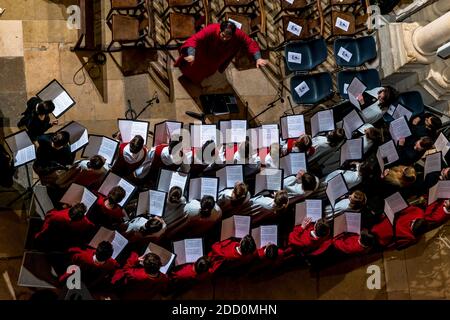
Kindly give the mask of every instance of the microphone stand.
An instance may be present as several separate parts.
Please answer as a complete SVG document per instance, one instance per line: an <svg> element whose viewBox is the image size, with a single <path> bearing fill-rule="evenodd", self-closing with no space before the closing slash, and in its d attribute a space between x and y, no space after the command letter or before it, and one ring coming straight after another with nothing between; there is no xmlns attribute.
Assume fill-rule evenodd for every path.
<svg viewBox="0 0 450 320"><path fill-rule="evenodd" d="M257 118L266 112L270 109L273 108L278 101L281 101L281 103L284 103L284 98L280 95L279 94L278 98L268 104L267 108L266 108L262 111L249 120L249 122L251 122L255 120Z"/></svg>

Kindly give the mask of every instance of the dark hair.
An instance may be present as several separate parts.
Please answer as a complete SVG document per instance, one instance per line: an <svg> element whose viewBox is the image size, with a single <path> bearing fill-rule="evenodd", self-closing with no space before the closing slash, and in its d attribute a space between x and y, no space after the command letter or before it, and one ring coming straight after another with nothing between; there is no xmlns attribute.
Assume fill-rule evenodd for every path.
<svg viewBox="0 0 450 320"><path fill-rule="evenodd" d="M112 257L113 253L113 247L111 243L107 241L103 241L98 244L95 254L96 259L101 262L107 261L108 259Z"/></svg>
<svg viewBox="0 0 450 320"><path fill-rule="evenodd" d="M202 151L201 156L203 161L206 159L204 158L215 157L215 152L216 146L214 140L207 140L202 146ZM210 148L210 145L213 145L213 147L211 151L211 153L206 156L205 154L205 150L208 148Z"/></svg>
<svg viewBox="0 0 450 320"><path fill-rule="evenodd" d="M90 158L88 164L87 162L87 167L91 169L98 170L102 168L105 163L105 159L102 157L98 155L95 155Z"/></svg>
<svg viewBox="0 0 450 320"><path fill-rule="evenodd" d="M125 190L120 186L115 186L109 191L108 196L108 200L111 205L118 205L124 198L126 194Z"/></svg>
<svg viewBox="0 0 450 320"><path fill-rule="evenodd" d="M433 141L430 137L426 136L425 136L420 139L420 145L423 149L427 150L433 147L434 142Z"/></svg>
<svg viewBox="0 0 450 320"><path fill-rule="evenodd" d="M299 150L299 152L306 152L311 148L312 144L312 140L310 136L305 134L301 136L294 142L294 146L298 148Z"/></svg>
<svg viewBox="0 0 450 320"><path fill-rule="evenodd" d="M182 189L178 186L174 186L169 190L168 197L169 202L174 203L180 203L182 196Z"/></svg>
<svg viewBox="0 0 450 320"><path fill-rule="evenodd" d="M52 136L51 140L54 145L55 148L59 148L64 146L68 144L70 139L70 134L66 131L59 131Z"/></svg>
<svg viewBox="0 0 450 320"><path fill-rule="evenodd" d="M234 186L233 193L235 197L231 199L231 203L235 206L241 204L246 199L248 191L248 187L247 186L244 182L239 181L237 182L236 182Z"/></svg>
<svg viewBox="0 0 450 320"><path fill-rule="evenodd" d="M143 149L144 143L144 139L142 136L138 135L137 135L133 137L133 138L129 143L130 151L135 154L139 152Z"/></svg>
<svg viewBox="0 0 450 320"><path fill-rule="evenodd" d="M431 123L430 124L429 128L431 131L435 131L442 127L442 122L440 118L434 115L430 114L427 114L426 113L425 118L429 118Z"/></svg>
<svg viewBox="0 0 450 320"><path fill-rule="evenodd" d="M288 194L286 190L280 190L276 192L274 199L274 203L276 207L276 209L280 209L285 207L284 206L289 202L289 199Z"/></svg>
<svg viewBox="0 0 450 320"><path fill-rule="evenodd" d="M363 208L366 204L367 202L367 198L365 193L359 190L354 190L356 191L352 192L350 201L349 206L350 209L355 210L359 210Z"/></svg>
<svg viewBox="0 0 450 320"><path fill-rule="evenodd" d="M278 256L278 246L274 244L269 244L271 245L267 245L265 249L265 257L271 260L276 260Z"/></svg>
<svg viewBox="0 0 450 320"><path fill-rule="evenodd" d="M87 208L85 204L81 203L77 203L69 209L69 217L71 221L78 221L82 220L87 210Z"/></svg>
<svg viewBox="0 0 450 320"><path fill-rule="evenodd" d="M417 237L425 233L428 229L428 224L426 220L422 218L418 218L420 219L416 219L413 224L411 230L415 237Z"/></svg>
<svg viewBox="0 0 450 320"><path fill-rule="evenodd" d="M317 221L314 227L316 236L320 238L328 236L330 232L330 228L328 224L321 219Z"/></svg>
<svg viewBox="0 0 450 320"><path fill-rule="evenodd" d="M232 36L236 33L236 26L233 22L227 21L222 21L220 25L220 31Z"/></svg>
<svg viewBox="0 0 450 320"><path fill-rule="evenodd" d="M379 105L383 108L387 108L394 102L398 99L398 96L399 94L397 90L390 86L387 86L380 90L384 92L385 97L383 102L379 102Z"/></svg>
<svg viewBox="0 0 450 320"><path fill-rule="evenodd" d="M46 115L51 113L55 110L55 106L53 102L49 100L38 103L36 110L37 114L40 115Z"/></svg>
<svg viewBox="0 0 450 320"><path fill-rule="evenodd" d="M342 141L345 137L345 133L344 129L340 128L339 128L332 131L328 132L327 136L327 140L330 146L334 147Z"/></svg>
<svg viewBox="0 0 450 320"><path fill-rule="evenodd" d="M200 213L201 217L205 217L205 218L210 216L213 209L215 205L215 201L213 197L209 195L204 195L200 202L201 209L200 207Z"/></svg>
<svg viewBox="0 0 450 320"><path fill-rule="evenodd" d="M381 130L374 127L369 127L368 129L367 127L365 134L367 138L371 140L375 143L377 143L377 144L382 142L382 135Z"/></svg>
<svg viewBox="0 0 450 320"><path fill-rule="evenodd" d="M365 161L361 163L359 169L359 174L363 179L367 179L373 177L374 172L374 168L373 167L368 161Z"/></svg>
<svg viewBox="0 0 450 320"><path fill-rule="evenodd" d="M148 219L144 226L144 232L148 234L152 234L160 231L163 227L163 223L158 219L154 217L152 217Z"/></svg>
<svg viewBox="0 0 450 320"><path fill-rule="evenodd" d="M245 237L241 239L240 244L240 251L242 255L247 255L253 253L256 249L256 244L252 236L250 235L246 235Z"/></svg>
<svg viewBox="0 0 450 320"><path fill-rule="evenodd" d="M198 258L196 262L194 263L194 267L195 271L197 274L201 274L206 272L210 269L211 265L211 261L210 261L209 257L205 256L201 256L203 257Z"/></svg>
<svg viewBox="0 0 450 320"><path fill-rule="evenodd" d="M360 234L360 241L363 246L368 247L373 247L375 244L376 239L375 236L368 231L366 230L362 230Z"/></svg>
<svg viewBox="0 0 450 320"><path fill-rule="evenodd" d="M302 189L305 191L314 191L317 186L317 184L316 177L313 175L309 173L304 173L301 177Z"/></svg>
<svg viewBox="0 0 450 320"><path fill-rule="evenodd" d="M160 269L162 265L161 260L159 256L153 253L147 253L144 257L143 264L145 272L150 275L155 275L159 273L159 269Z"/></svg>

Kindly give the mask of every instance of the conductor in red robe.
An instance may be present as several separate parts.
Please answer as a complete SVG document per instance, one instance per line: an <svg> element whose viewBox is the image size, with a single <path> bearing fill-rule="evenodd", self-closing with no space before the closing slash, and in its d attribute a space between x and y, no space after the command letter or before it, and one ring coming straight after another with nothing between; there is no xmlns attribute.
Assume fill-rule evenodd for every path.
<svg viewBox="0 0 450 320"><path fill-rule="evenodd" d="M193 82L199 84L206 78L214 74L217 70L223 73L233 58L241 49L246 48L249 55L253 56L257 68L267 65L267 61L262 59L260 49L257 43L241 30L236 28L235 24L229 21L225 21L219 24L211 24L189 38L183 45L180 50L180 58L176 61L175 66L180 68L183 74Z"/></svg>

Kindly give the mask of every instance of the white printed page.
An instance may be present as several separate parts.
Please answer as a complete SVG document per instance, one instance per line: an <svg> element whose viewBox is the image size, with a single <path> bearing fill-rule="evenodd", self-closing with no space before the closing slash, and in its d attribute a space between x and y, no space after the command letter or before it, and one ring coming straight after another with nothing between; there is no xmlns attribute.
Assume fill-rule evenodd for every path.
<svg viewBox="0 0 450 320"><path fill-rule="evenodd" d="M450 199L450 181L446 180L447 181L440 181L438 182L437 191L437 198L442 199Z"/></svg>
<svg viewBox="0 0 450 320"><path fill-rule="evenodd" d="M305 134L305 130L304 119L303 115L295 115L293 116L288 116L287 118L287 122L288 138L296 138L304 134Z"/></svg>
<svg viewBox="0 0 450 320"><path fill-rule="evenodd" d="M228 142L235 143L240 143L245 141L246 139L247 125L247 121L245 120L231 120L230 123L231 121L230 141Z"/></svg>
<svg viewBox="0 0 450 320"><path fill-rule="evenodd" d="M217 200L218 183L218 179L214 178L200 178L201 184L201 198L202 198L207 195L212 196L213 196L214 200Z"/></svg>
<svg viewBox="0 0 450 320"><path fill-rule="evenodd" d="M163 215L165 206L165 201L166 193L164 192L153 190L149 190L148 193L148 202L149 206L148 209L150 214L153 215L161 217Z"/></svg>
<svg viewBox="0 0 450 320"><path fill-rule="evenodd" d="M359 212L345 212L344 215L345 215L346 225L346 232L360 234L361 230L361 213Z"/></svg>
<svg viewBox="0 0 450 320"><path fill-rule="evenodd" d="M268 225L264 226L260 226L260 238L261 239L260 248L267 246L269 244L273 244L278 245L278 229L277 225Z"/></svg>
<svg viewBox="0 0 450 320"><path fill-rule="evenodd" d="M276 169L265 169L264 171L266 175L267 187L268 190L272 190L276 191L277 190L281 190L282 184L282 178L283 178L282 174L282 170Z"/></svg>
<svg viewBox="0 0 450 320"><path fill-rule="evenodd" d="M185 249L186 263L192 263L196 262L199 258L203 256L203 242L201 238L196 238L192 239L185 239L184 241L185 245Z"/></svg>
<svg viewBox="0 0 450 320"><path fill-rule="evenodd" d="M399 192L397 192L392 195L388 197L385 199L385 203L390 209L390 210L394 215L407 207L408 205L403 198Z"/></svg>
<svg viewBox="0 0 450 320"><path fill-rule="evenodd" d="M442 155L445 156L450 148L450 143L443 133L441 132L434 144L436 150L442 152Z"/></svg>
<svg viewBox="0 0 450 320"><path fill-rule="evenodd" d="M439 151L435 153L431 154L426 157L424 168L424 177L428 176L426 175L432 172L441 171L441 163L442 155Z"/></svg>
<svg viewBox="0 0 450 320"><path fill-rule="evenodd" d="M344 117L343 122L343 126L347 139L351 139L352 135L352 133L364 124L363 120L361 118L355 109L349 113L349 114Z"/></svg>
<svg viewBox="0 0 450 320"><path fill-rule="evenodd" d="M311 199L312 200L307 200L305 201L306 207L306 216L312 219L314 222L320 220L322 217L322 202L321 200L317 200Z"/></svg>
<svg viewBox="0 0 450 320"><path fill-rule="evenodd" d="M329 180L326 190L326 193L331 204L333 208L337 199L346 194L348 191L347 187L343 178L341 174L340 174Z"/></svg>
<svg viewBox="0 0 450 320"><path fill-rule="evenodd" d="M101 144L97 154L105 158L105 159L108 164L112 164L113 160L114 160L114 156L116 152L118 144L118 142L108 138L102 136L101 140Z"/></svg>
<svg viewBox="0 0 450 320"><path fill-rule="evenodd" d="M349 98L353 105L354 105L358 108L360 108L360 105L357 99L360 95L362 95L367 88L364 84L364 83L359 80L359 78L355 77L352 81L347 89L348 94Z"/></svg>
<svg viewBox="0 0 450 320"><path fill-rule="evenodd" d="M362 138L359 138L355 139L351 139L347 140L341 148L341 166L345 161L350 160L358 160L362 158L362 146L363 148Z"/></svg>
<svg viewBox="0 0 450 320"><path fill-rule="evenodd" d="M392 116L395 119L405 116L408 121L409 121L413 113L402 105L400 104L398 104L393 113Z"/></svg>
<svg viewBox="0 0 450 320"><path fill-rule="evenodd" d="M34 160L36 159L36 152L34 144L29 146L23 149L19 150L14 153L14 166L17 167Z"/></svg>
<svg viewBox="0 0 450 320"><path fill-rule="evenodd" d="M182 173L176 172L172 172L172 175L170 180L170 184L168 190L165 192L167 192L174 186L179 186L183 191L184 192L187 180L187 175ZM164 190L163 190L161 191L166 191Z"/></svg>
<svg viewBox="0 0 450 320"><path fill-rule="evenodd" d="M333 236L336 237L341 234L346 232L347 229L346 218L345 214L342 214L335 216L333 222Z"/></svg>
<svg viewBox="0 0 450 320"><path fill-rule="evenodd" d="M53 115L57 118L69 108L74 102L67 93L68 92L63 91L57 96L52 100L55 106L55 108L53 112Z"/></svg>
<svg viewBox="0 0 450 320"><path fill-rule="evenodd" d="M235 232L234 236L237 238L242 238L249 234L250 230L250 220L251 220L250 216L241 216L235 215L233 216L234 222Z"/></svg>
<svg viewBox="0 0 450 320"><path fill-rule="evenodd" d="M399 139L409 137L411 134L408 124L405 118L401 116L401 118L396 119L391 122L389 127L389 131L393 140L397 143Z"/></svg>
<svg viewBox="0 0 450 320"><path fill-rule="evenodd" d="M277 143L279 142L279 138L280 136L278 126L275 124L269 124L265 125L262 125L259 131L260 136L259 141L259 147L270 147L272 143Z"/></svg>
<svg viewBox="0 0 450 320"><path fill-rule="evenodd" d="M233 188L235 183L238 181L244 181L243 172L243 166L241 165L237 165L235 166L229 166L225 167L226 175L226 187L229 188Z"/></svg>

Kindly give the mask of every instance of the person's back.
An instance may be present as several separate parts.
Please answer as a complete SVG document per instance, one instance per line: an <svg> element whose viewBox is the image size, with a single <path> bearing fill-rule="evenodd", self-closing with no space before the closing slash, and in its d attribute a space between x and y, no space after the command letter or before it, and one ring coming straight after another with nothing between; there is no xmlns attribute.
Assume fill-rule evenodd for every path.
<svg viewBox="0 0 450 320"><path fill-rule="evenodd" d="M106 197L98 193L97 194L98 198L97 201L92 208L89 213L89 219L97 225L100 225L110 229L116 229L123 221L126 216L125 212L119 204L122 201L126 194L124 189L120 186L116 186L111 189Z"/></svg>
<svg viewBox="0 0 450 320"><path fill-rule="evenodd" d="M34 141L40 136L42 135L55 124L59 123L57 120L50 122L49 114L54 111L55 107L52 101L43 101L36 97L32 97L27 103L27 108L24 113L22 113L23 116L20 120L17 125L19 127L26 127L27 132L31 140Z"/></svg>
<svg viewBox="0 0 450 320"><path fill-rule="evenodd" d="M95 190L99 187L101 182L107 173L107 169L105 166L105 159L100 156L96 155L87 160L80 161L77 165L80 170L78 174L77 174L75 178L74 183L76 183Z"/></svg>
<svg viewBox="0 0 450 320"><path fill-rule="evenodd" d="M38 140L39 146L37 150L36 157L33 167L38 174L49 174L58 169L65 168L65 166L73 164L74 157L71 152L69 144L69 140L70 136L68 132L62 131L57 133L40 136Z"/></svg>
<svg viewBox="0 0 450 320"><path fill-rule="evenodd" d="M167 226L171 226L175 222L179 221L185 214L184 209L186 205L186 199L183 197L181 188L177 186L173 186L169 191L167 198L166 204L163 215L163 218L167 225Z"/></svg>
<svg viewBox="0 0 450 320"><path fill-rule="evenodd" d="M317 221L316 223L312 223L312 220L309 218L305 218L301 225L295 226L293 231L289 234L288 241L289 246L302 253L314 256L319 255L326 251L332 243L332 239L330 237L330 229L327 223L321 220Z"/></svg>

